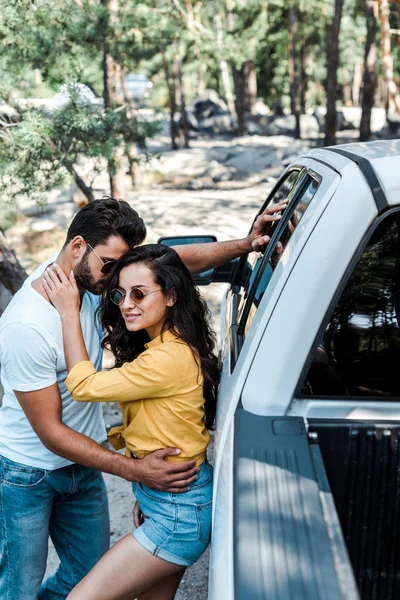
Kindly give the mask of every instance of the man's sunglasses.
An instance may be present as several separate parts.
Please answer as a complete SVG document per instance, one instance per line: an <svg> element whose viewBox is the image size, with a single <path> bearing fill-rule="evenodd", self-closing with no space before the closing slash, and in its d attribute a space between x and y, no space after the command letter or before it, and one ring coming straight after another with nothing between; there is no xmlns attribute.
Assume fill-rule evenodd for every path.
<svg viewBox="0 0 400 600"><path fill-rule="evenodd" d="M144 292L140 288L136 287L132 287L129 293L130 299L136 304L140 304L144 299L148 295L158 291L162 291L161 288L148 292ZM124 302L126 296L125 292L117 288L113 288L109 294L111 301L115 304L119 306Z"/></svg>
<svg viewBox="0 0 400 600"><path fill-rule="evenodd" d="M91 245L87 242L86 243L87 245L100 261L102 263L101 272L104 274L109 274L112 269L116 263L117 261L113 260L107 261L103 261L103 260L97 253Z"/></svg>

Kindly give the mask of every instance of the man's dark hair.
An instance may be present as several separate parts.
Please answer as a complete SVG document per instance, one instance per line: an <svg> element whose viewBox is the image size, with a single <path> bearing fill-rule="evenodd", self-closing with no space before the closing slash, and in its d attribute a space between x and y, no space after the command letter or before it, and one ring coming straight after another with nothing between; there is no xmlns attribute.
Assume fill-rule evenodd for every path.
<svg viewBox="0 0 400 600"><path fill-rule="evenodd" d="M69 227L66 240L64 245L68 244L74 237L80 235L93 247L105 243L112 236L119 236L131 249L142 243L146 235L146 229L143 221L138 214L127 202L109 197L104 197L90 203L84 207L76 214Z"/></svg>

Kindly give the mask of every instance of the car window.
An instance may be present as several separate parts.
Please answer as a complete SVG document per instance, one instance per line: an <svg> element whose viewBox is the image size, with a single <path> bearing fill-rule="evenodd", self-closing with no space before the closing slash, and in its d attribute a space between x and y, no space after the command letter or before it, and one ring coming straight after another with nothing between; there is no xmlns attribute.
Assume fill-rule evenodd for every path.
<svg viewBox="0 0 400 600"><path fill-rule="evenodd" d="M284 250L280 253L274 253L269 256L259 255L256 261L249 280L249 285L246 296L248 305L242 305L241 322L241 332L246 336L259 305L277 266L283 255L283 252L306 211L320 184L321 180L316 174L309 172L306 177L306 181L302 181L304 186L299 196L295 198L293 192L290 199L289 196L288 216L282 232L277 239L281 244ZM273 202L282 200L274 197ZM295 204L289 204L292 197Z"/></svg>
<svg viewBox="0 0 400 600"><path fill-rule="evenodd" d="M270 198L265 203L260 212L261 213L269 206L286 200L290 201L297 186L304 175L305 169L293 169L295 170L289 171L287 175ZM245 271L245 279L243 283L243 299L247 297L248 292L252 285L263 256L254 252L249 255Z"/></svg>
<svg viewBox="0 0 400 600"><path fill-rule="evenodd" d="M311 364L299 389L302 396L341 396L385 398L400 396L400 378L397 373L400 362L400 249L399 241L400 225L400 211L389 215L376 227L332 311L327 324L320 335L318 345L312 356Z"/></svg>

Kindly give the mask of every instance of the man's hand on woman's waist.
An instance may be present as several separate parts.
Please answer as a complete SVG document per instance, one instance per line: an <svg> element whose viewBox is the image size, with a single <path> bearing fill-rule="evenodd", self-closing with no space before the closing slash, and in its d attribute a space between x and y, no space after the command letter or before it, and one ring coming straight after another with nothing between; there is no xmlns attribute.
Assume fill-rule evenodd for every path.
<svg viewBox="0 0 400 600"><path fill-rule="evenodd" d="M172 464L165 461L165 457L177 455L181 451L174 448L167 448L158 450L147 455L142 459L136 459L126 458L125 472L120 474L126 479L133 482L139 482L151 488L171 493L180 493L188 491L191 483L197 479L198 470L195 460L177 464Z"/></svg>

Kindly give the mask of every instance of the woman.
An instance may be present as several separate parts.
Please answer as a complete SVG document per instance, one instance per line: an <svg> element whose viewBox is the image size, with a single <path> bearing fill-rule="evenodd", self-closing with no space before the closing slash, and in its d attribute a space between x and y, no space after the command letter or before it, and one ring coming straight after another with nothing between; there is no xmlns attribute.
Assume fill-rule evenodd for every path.
<svg viewBox="0 0 400 600"><path fill-rule="evenodd" d="M181 455L168 458L175 463L194 458L199 468L198 477L187 492L176 494L157 491L135 482L132 487L139 505L135 507L135 522L137 529L120 540L70 593L68 600L112 600L138 597L142 600L168 600L173 598L186 566L193 564L204 551L209 543L211 527L212 469L205 456L209 437L207 427L211 427L215 414L218 375L217 360L213 353L214 339L208 324L209 313L188 272L175 251L162 245L146 245L129 252L118 261L110 275L107 291L103 299L101 315L107 334L103 344L111 349L115 356L117 368L98 373L88 360L79 319L79 292L71 272L69 280L57 265L49 268L45 280L45 289L53 305L58 309L62 320L65 352L69 374L65 384L76 401L119 401L123 412L123 427L112 433L112 440L118 449L126 444L127 454L139 459L156 449L173 446L181 448Z"/></svg>

